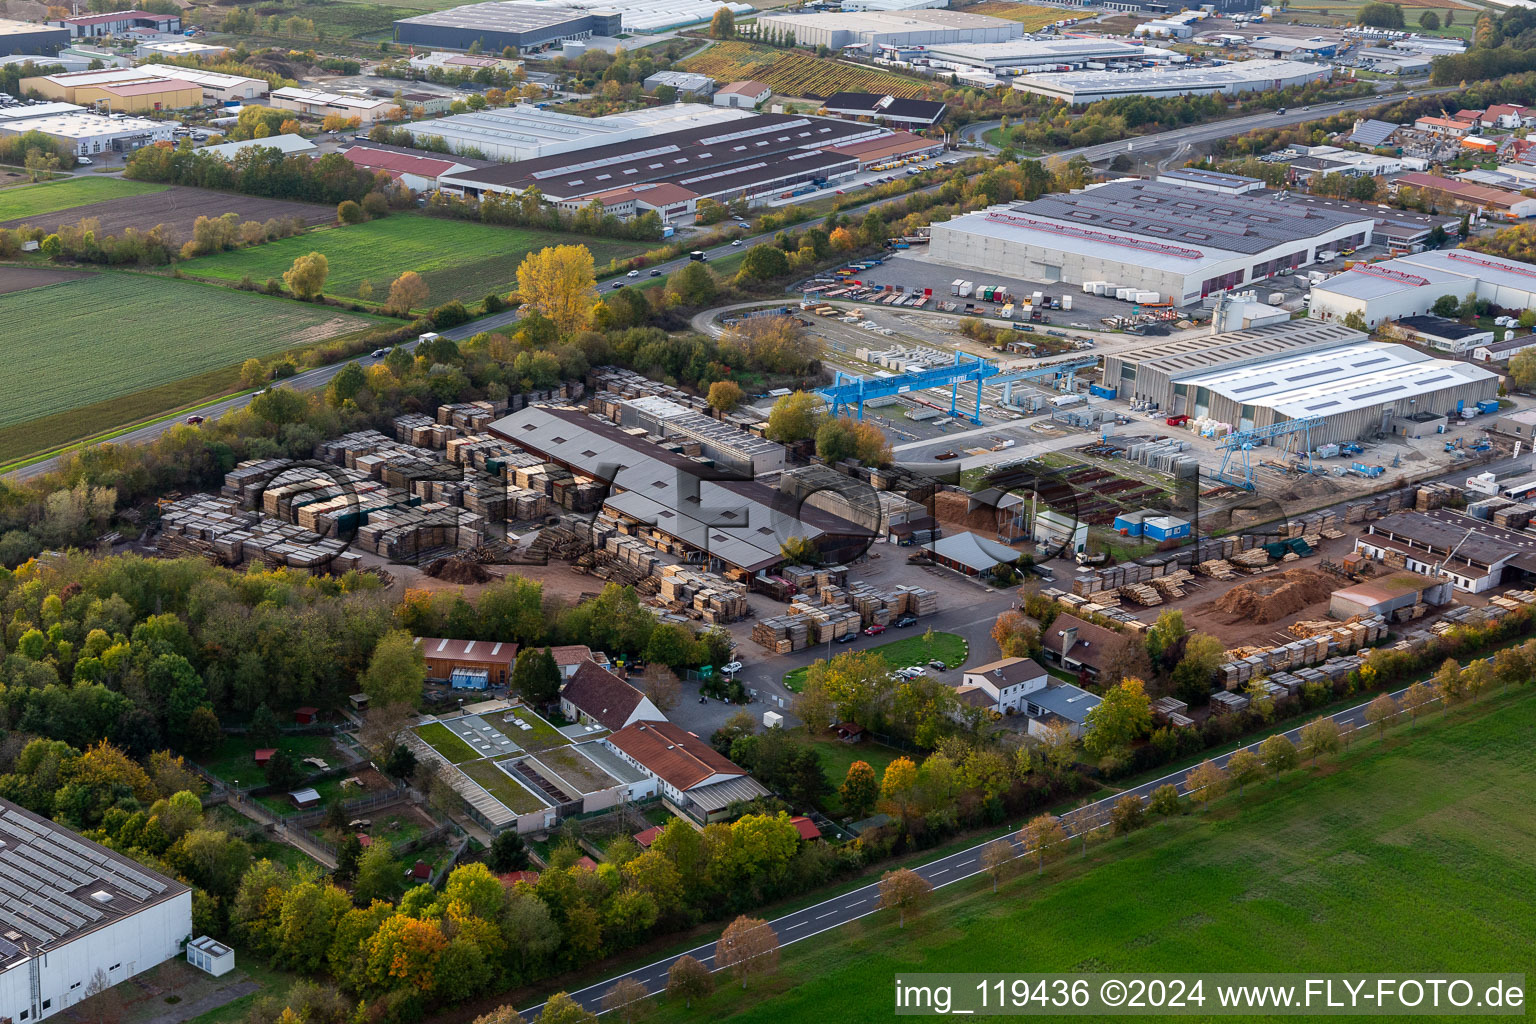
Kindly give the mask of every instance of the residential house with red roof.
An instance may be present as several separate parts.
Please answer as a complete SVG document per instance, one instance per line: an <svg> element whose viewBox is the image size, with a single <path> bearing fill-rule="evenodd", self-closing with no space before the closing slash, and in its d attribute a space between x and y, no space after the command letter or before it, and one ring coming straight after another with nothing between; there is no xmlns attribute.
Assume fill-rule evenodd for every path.
<svg viewBox="0 0 1536 1024"><path fill-rule="evenodd" d="M589 660L580 665L560 690L561 711L570 720L595 724L615 732L637 722L665 722L665 716L642 692L612 672Z"/></svg>

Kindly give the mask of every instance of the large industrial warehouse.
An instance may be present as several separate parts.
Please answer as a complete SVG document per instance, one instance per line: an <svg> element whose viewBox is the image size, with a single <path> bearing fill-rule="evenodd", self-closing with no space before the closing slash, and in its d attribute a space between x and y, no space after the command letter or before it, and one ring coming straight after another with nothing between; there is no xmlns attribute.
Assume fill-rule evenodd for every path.
<svg viewBox="0 0 1536 1024"><path fill-rule="evenodd" d="M68 28L43 26L38 24L7 19L0 19L0 56L19 54L34 54L53 55L60 49L69 45L71 34Z"/></svg>
<svg viewBox="0 0 1536 1024"><path fill-rule="evenodd" d="M441 139L449 152L460 153L471 150L492 160L518 161L597 148L605 145L644 138L670 130L699 125L714 124L750 116L750 111L692 103L682 103L598 117L585 117L527 105L481 110L403 125L419 138Z"/></svg>
<svg viewBox="0 0 1536 1024"><path fill-rule="evenodd" d="M1373 218L1348 212L1292 205L1251 195L1227 196L1192 188L1142 181L1101 183L1071 194L1053 194L1029 203L973 213L932 226L930 259L965 268L987 267L997 273L1026 280L1069 283L1100 282L1158 292L1159 300L1185 305L1218 290L1229 289L1313 262L1317 251L1351 249L1370 242Z"/></svg>
<svg viewBox="0 0 1536 1024"><path fill-rule="evenodd" d="M933 65L980 70L996 73L1015 73L1039 67L1050 67L1094 61L1143 60L1146 56L1145 47L1118 41L1087 37L1080 38L1026 39L997 43L949 43L926 46L923 56Z"/></svg>
<svg viewBox="0 0 1536 1024"><path fill-rule="evenodd" d="M1232 95L1249 92L1264 92L1330 80L1332 65L1280 60L1252 60L1210 68L1164 68L1130 71L1083 71L1032 74L1013 83L1016 89L1059 99L1072 106L1125 96L1161 97L1215 94Z"/></svg>
<svg viewBox="0 0 1536 1024"><path fill-rule="evenodd" d="M860 158L830 148L889 135L882 126L830 118L776 114L748 114L735 120L658 132L645 137L585 149L577 156L566 153L442 176L439 185L476 196L486 193L519 194L533 186L550 202L566 202L640 184L669 183L721 202L742 197L749 201L813 181L836 181L856 174Z"/></svg>
<svg viewBox="0 0 1536 1024"><path fill-rule="evenodd" d="M796 43L802 46L826 46L835 50L852 45L874 49L881 46L920 46L957 43L995 43L1018 39L1024 34L1022 23L981 15L940 9L891 12L870 11L855 13L816 13L764 16L759 19L760 29L794 36Z"/></svg>
<svg viewBox="0 0 1536 1024"><path fill-rule="evenodd" d="M700 463L638 438L612 423L573 408L531 406L490 424L489 432L579 474L610 483L610 492L602 505L610 515L660 531L708 557L712 570L732 569L750 573L782 564L781 544L792 538L804 538L821 550L828 561L837 561L863 550L873 532L837 516L802 504L764 485L705 467Z"/></svg>
<svg viewBox="0 0 1536 1024"><path fill-rule="evenodd" d="M599 36L618 36L622 30L620 14L611 10L583 10L563 6L506 2L485 2L395 20L395 38L399 43L467 50L478 43L485 50L499 52L509 47L519 52L540 48L563 41Z"/></svg>
<svg viewBox="0 0 1536 1024"><path fill-rule="evenodd" d="M97 991L94 981L103 974L113 986L179 955L183 943L192 939L192 890L105 847L84 840L63 827L0 798L0 873L5 879L0 904L0 1019L31 1024L66 1011Z"/></svg>
<svg viewBox="0 0 1536 1024"><path fill-rule="evenodd" d="M1321 320L1340 320L1352 313L1359 313L1369 328L1388 320L1428 313L1440 297L1462 299L1471 294L1511 311L1536 308L1536 266L1500 256L1458 249L1454 250L1430 250L1374 264L1360 263L1312 287L1309 299L1309 316Z"/></svg>
<svg viewBox="0 0 1536 1024"><path fill-rule="evenodd" d="M1431 434L1438 419L1497 395L1498 376L1465 362L1436 359L1403 345L1369 343L1364 333L1335 324L1293 320L1250 330L1195 336L1105 357L1105 383L1116 385L1119 398L1154 404L1160 411L1230 424L1242 430L1310 417L1321 418L1312 433L1313 444L1370 437L1378 433Z"/></svg>

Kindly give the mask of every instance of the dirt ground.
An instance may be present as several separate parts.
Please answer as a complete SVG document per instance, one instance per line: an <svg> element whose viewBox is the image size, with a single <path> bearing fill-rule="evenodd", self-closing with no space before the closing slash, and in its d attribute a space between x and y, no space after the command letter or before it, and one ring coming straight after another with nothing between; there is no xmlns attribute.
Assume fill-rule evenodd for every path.
<svg viewBox="0 0 1536 1024"><path fill-rule="evenodd" d="M48 269L32 268L0 267L0 294L22 291L33 288L70 281L87 276L83 273Z"/></svg>
<svg viewBox="0 0 1536 1024"><path fill-rule="evenodd" d="M95 218L100 222L99 235L115 235L130 227L147 230L163 223L174 225L184 240L190 237L198 216L217 217L232 211L243 221L287 217L301 217L310 226L334 221L334 208L285 200L266 199L182 186L173 186L163 192L109 200L28 218L21 218L0 223L0 227L15 228L25 223L51 230L62 224L74 224L85 218Z"/></svg>

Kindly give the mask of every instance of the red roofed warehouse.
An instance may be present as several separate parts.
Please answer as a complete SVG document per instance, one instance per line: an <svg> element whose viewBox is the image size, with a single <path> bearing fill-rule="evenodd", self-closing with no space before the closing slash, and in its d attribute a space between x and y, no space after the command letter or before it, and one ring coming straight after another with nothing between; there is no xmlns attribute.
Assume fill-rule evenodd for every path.
<svg viewBox="0 0 1536 1024"><path fill-rule="evenodd" d="M744 770L715 751L706 741L667 722L640 722L605 737L602 742L622 758L656 781L666 802L674 811L702 824L724 820L729 817L731 805L768 795L768 791Z"/></svg>
<svg viewBox="0 0 1536 1024"><path fill-rule="evenodd" d="M602 192L586 199L563 201L558 204L560 209L575 212L595 201L602 204L604 212L628 220L654 210L666 224L693 224L699 194L676 184L661 182L657 183L643 183Z"/></svg>
<svg viewBox="0 0 1536 1024"><path fill-rule="evenodd" d="M483 689L489 686L504 686L508 681L517 651L516 643L432 638L416 638L416 643L425 657L428 679L450 681L462 688Z"/></svg>
<svg viewBox="0 0 1536 1024"><path fill-rule="evenodd" d="M857 158L860 170L879 170L912 160L936 156L943 152L944 144L942 139L926 139L904 131L900 131L874 139L835 147L830 151Z"/></svg>
<svg viewBox="0 0 1536 1024"><path fill-rule="evenodd" d="M342 155L360 169L387 173L391 178L400 182L413 192L433 191L437 189L439 175L472 169L469 165L445 158L418 156L369 147L354 146L342 151Z"/></svg>
<svg viewBox="0 0 1536 1024"><path fill-rule="evenodd" d="M72 38L113 36L122 35L133 29L146 29L160 33L179 34L182 30L180 14L158 14L137 10L128 10L87 16L49 20L48 25L68 29Z"/></svg>

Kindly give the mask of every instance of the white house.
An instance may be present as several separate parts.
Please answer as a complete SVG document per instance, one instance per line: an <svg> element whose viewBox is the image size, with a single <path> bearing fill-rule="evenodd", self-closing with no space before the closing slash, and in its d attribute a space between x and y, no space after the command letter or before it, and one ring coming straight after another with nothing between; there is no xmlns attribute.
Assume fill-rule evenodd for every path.
<svg viewBox="0 0 1536 1024"><path fill-rule="evenodd" d="M562 714L575 721L591 722L615 732L637 722L664 722L667 718L643 693L612 672L588 659L578 666L561 688L560 697Z"/></svg>
<svg viewBox="0 0 1536 1024"><path fill-rule="evenodd" d="M7 880L4 910L0 912L0 1018L20 1024L33 1024L75 1005L104 984L114 985L178 956L192 934L190 888L102 846L85 840L67 829L0 798L0 872Z"/></svg>
<svg viewBox="0 0 1536 1024"><path fill-rule="evenodd" d="M233 948L217 941L206 934L188 943L186 950L187 959L190 964L215 977L222 976L235 968L235 956Z"/></svg>
<svg viewBox="0 0 1536 1024"><path fill-rule="evenodd" d="M744 81L729 84L715 92L712 101L715 106L735 107L752 109L772 95L772 88L765 83L754 81Z"/></svg>
<svg viewBox="0 0 1536 1024"><path fill-rule="evenodd" d="M1050 679L1045 669L1029 658L1012 657L979 666L963 672L962 683L957 692L962 701L973 706L984 707L1002 714L1016 713L1025 706L1027 694L1046 688Z"/></svg>

